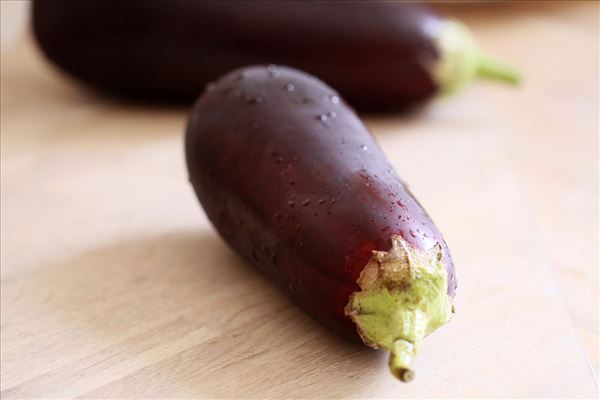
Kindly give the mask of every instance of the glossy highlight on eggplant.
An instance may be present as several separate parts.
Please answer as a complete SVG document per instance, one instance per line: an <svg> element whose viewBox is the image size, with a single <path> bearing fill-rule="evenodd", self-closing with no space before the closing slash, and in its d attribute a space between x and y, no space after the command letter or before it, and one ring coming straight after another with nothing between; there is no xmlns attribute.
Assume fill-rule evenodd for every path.
<svg viewBox="0 0 600 400"><path fill-rule="evenodd" d="M401 180L367 128L337 92L313 76L294 69L271 65L250 67L233 71L208 86L193 108L186 131L185 150L190 181L205 212L223 239L245 259L263 273L304 310L324 324L344 335L362 339L367 345L391 351L390 368L402 380L411 380L410 364L423 336L448 320L456 281L451 255L441 233Z"/></svg>
<svg viewBox="0 0 600 400"><path fill-rule="evenodd" d="M171 2L126 0L115 2L95 0L56 0L50 1L34 0L33 5L33 30L39 46L47 58L69 74L94 87L118 95L159 102L192 102L206 84L232 69L254 64L270 63L290 65L315 75L337 88L351 105L360 110L384 110L405 108L430 98L440 92L456 90L478 75L512 81L517 79L516 73L481 54L472 36L462 24L441 18L426 6L413 3L361 1L355 2L321 1L313 2L265 1L177 1Z"/></svg>

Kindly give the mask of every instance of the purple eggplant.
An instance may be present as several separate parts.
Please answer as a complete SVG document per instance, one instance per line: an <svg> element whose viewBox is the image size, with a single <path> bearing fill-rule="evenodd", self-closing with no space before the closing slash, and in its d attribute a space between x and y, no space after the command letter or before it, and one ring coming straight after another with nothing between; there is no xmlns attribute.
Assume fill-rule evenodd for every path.
<svg viewBox="0 0 600 400"><path fill-rule="evenodd" d="M239 254L263 273L303 309L322 323L347 336L359 338L367 345L390 351L390 367L395 376L405 381L412 379L411 363L423 337L450 319L456 282L452 258L443 237L422 207L405 186L367 128L337 92L316 78L294 69L270 65L239 69L208 85L192 110L186 132L185 149L190 181L205 212L224 240Z"/></svg>
<svg viewBox="0 0 600 400"><path fill-rule="evenodd" d="M36 0L33 4L33 28L38 44L47 57L66 72L97 88L120 95L161 102L191 102L206 84L232 69L255 64L270 63L290 65L315 75L337 88L350 104L360 110L380 110L404 108L430 98L440 92L456 90L478 75L514 82L518 78L514 71L483 55L466 27L457 21L443 19L426 6L408 3L363 1L351 2L327 1L308 2L200 1L88 1Z"/></svg>

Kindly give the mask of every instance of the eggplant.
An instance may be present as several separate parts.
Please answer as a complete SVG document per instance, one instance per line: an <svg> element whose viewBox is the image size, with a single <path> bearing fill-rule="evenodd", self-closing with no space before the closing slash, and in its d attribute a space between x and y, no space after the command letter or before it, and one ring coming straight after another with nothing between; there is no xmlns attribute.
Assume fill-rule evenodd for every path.
<svg viewBox="0 0 600 400"><path fill-rule="evenodd" d="M424 5L395 2L326 2L180 1L166 2L129 0L116 2L80 0L76 2L59 0L47 1L36 0L33 4L33 30L40 48L51 61L76 78L102 90L129 97L162 102L192 102L206 84L232 69L248 65L273 63L293 66L315 75L337 88L352 105L360 110L385 110L405 108L430 98L440 92L457 90L478 75L513 82L519 79L515 71L483 55L469 30L459 22L442 18Z"/></svg>
<svg viewBox="0 0 600 400"><path fill-rule="evenodd" d="M424 336L450 319L456 281L451 254L442 236L430 218L399 177L369 131L338 93L315 77L294 69L271 65L249 67L231 72L208 86L192 108L186 131L185 152L190 181L206 214L222 238L241 256L263 273L304 310L322 323L348 337L360 339L369 346L390 351L390 369L400 380L409 381L413 375L410 365Z"/></svg>

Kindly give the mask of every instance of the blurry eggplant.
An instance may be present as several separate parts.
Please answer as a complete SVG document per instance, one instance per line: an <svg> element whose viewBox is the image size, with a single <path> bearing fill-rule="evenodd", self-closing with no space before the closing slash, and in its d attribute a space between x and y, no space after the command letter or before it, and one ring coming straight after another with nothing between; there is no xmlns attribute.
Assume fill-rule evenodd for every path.
<svg viewBox="0 0 600 400"><path fill-rule="evenodd" d="M423 5L395 2L385 3L369 1L347 2L321 2L185 1L88 1L36 0L33 4L33 28L37 42L47 57L66 72L95 87L120 95L161 102L191 102L206 84L231 69L252 64L283 64L293 66L318 76L340 91L350 104L361 110L382 110L406 107L431 97L440 92L456 90L478 75L516 83L518 78L515 71L483 55L468 29L460 22L443 19Z"/></svg>

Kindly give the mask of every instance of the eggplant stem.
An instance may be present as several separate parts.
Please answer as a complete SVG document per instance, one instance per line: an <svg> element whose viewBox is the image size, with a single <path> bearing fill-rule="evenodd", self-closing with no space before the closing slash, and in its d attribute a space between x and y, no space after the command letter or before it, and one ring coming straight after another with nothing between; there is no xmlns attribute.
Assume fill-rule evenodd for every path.
<svg viewBox="0 0 600 400"><path fill-rule="evenodd" d="M448 321L451 317L452 301L448 295L447 272L443 257L441 245L437 244L432 248L426 250L415 248L399 235L393 235L391 239L392 246L389 251L374 251L373 255L361 273L357 283L361 290L352 294L345 309L346 314L353 320L364 343L372 347L384 349L390 352L389 369L394 376L404 382L409 382L415 377L411 367L424 337Z"/></svg>
<svg viewBox="0 0 600 400"><path fill-rule="evenodd" d="M433 77L443 93L453 93L477 77L500 81L515 85L520 82L520 75L518 71L510 66L482 52L473 34L468 27L459 21L449 20L443 24L438 34L438 46L441 56L433 71Z"/></svg>
<svg viewBox="0 0 600 400"><path fill-rule="evenodd" d="M416 351L415 345L409 341L402 339L398 339L394 342L389 359L389 366L390 370L394 376L403 382L409 382L413 380L415 375L410 367L414 359Z"/></svg>
<svg viewBox="0 0 600 400"><path fill-rule="evenodd" d="M520 83L521 78L519 72L515 69L504 63L492 57L482 54L484 55L479 55L477 62L477 75L480 77L493 80L501 81L515 85Z"/></svg>

